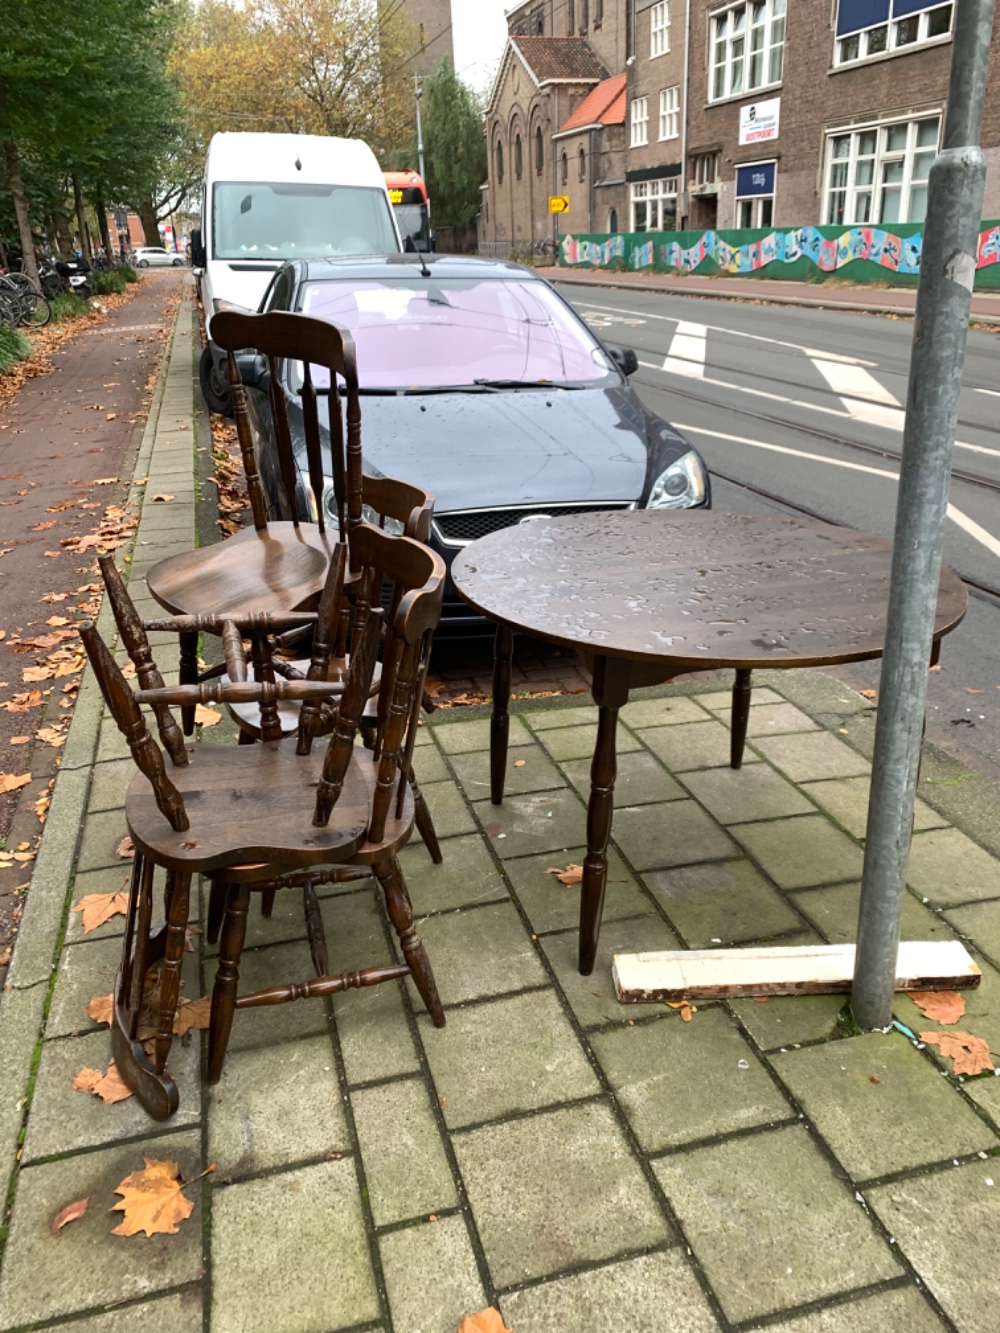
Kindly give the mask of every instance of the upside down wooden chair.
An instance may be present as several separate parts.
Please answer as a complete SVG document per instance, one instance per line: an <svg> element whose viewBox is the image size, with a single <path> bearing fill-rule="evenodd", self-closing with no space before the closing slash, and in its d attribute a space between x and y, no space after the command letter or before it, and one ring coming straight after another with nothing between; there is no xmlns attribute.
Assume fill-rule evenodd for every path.
<svg viewBox="0 0 1000 1333"><path fill-rule="evenodd" d="M321 679L249 681L242 638L272 633L297 616L234 615L219 623L231 679L164 687L134 608L126 644L141 688L134 693L93 625L81 626L81 636L109 709L126 738L139 770L126 794L126 823L136 848L121 963L114 987L112 1049L122 1077L154 1119L165 1119L178 1107L177 1085L166 1070L177 1004L192 875L210 879L209 939L222 932L209 1031L209 1080L219 1080L235 1010L334 993L411 975L434 1024L444 1026L444 1016L429 960L414 927L411 905L397 857L414 827L414 803L407 776L420 700L419 669L439 619L444 580L444 562L425 545L366 526L353 539L358 578L352 609L350 667L338 699L330 682ZM329 975L319 910L310 911L309 893L353 870L376 875L404 962ZM238 980L250 894L304 889L316 977L239 995ZM285 699L300 703L297 741L267 742L248 748L208 744L178 748L178 729L169 709L204 702L256 702L267 715ZM336 635L345 552L337 551L317 614L315 642L330 644ZM373 749L355 746L380 646L383 660ZM166 869L165 921L153 927L153 868ZM387 612L375 603L384 577L400 592ZM171 767L146 726L143 705L150 706ZM316 738L327 708L336 714L330 739Z"/></svg>

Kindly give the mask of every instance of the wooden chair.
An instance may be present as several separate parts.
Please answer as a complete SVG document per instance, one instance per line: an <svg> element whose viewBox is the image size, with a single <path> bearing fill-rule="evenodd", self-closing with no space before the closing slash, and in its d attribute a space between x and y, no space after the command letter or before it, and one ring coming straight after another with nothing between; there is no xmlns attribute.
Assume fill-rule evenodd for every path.
<svg viewBox="0 0 1000 1333"><path fill-rule="evenodd" d="M222 542L164 559L145 576L151 595L172 615L242 615L249 612L283 614L302 609L314 609L325 578L333 544L362 522L362 461L360 404L354 343L350 333L329 321L283 311L259 315L220 310L212 319L212 337L227 353L235 419L254 524ZM269 520L256 457L245 391L235 353L253 347L267 359L270 371L269 395L281 476L292 514L291 521ZM279 362L291 359L303 363L302 409L310 485L316 500L317 522L301 521L295 504L297 472L278 369ZM317 399L310 366L324 367L329 376L329 431L332 473L340 530L332 539L327 529L323 503L324 471ZM198 682L197 633L181 633L180 683ZM189 736L194 730L193 710L182 709L182 728ZM341 403L346 397L346 437Z"/></svg>
<svg viewBox="0 0 1000 1333"><path fill-rule="evenodd" d="M352 539L357 576L350 636L350 666L337 703L333 684L322 679L249 681L243 639L265 636L303 619L315 623L314 658L336 637L346 552L337 550L317 612L310 617L253 614L164 622L171 629L220 631L231 679L170 686L159 684L141 624L119 580L114 596L124 609L118 624L131 620L125 641L141 688L134 693L93 625L81 626L81 637L109 708L125 737L139 769L126 794L126 823L136 848L122 956L114 993L111 1042L121 1076L155 1119L166 1119L178 1106L177 1087L165 1068L172 1041L192 875L211 880L209 937L222 933L209 1032L209 1079L219 1080L235 1010L343 991L411 975L436 1026L445 1018L428 958L414 927L411 906L397 856L415 826L414 803L408 780L420 701L419 674L440 614L445 565L427 546L365 525ZM330 975L315 889L350 872L376 875L405 961L395 965ZM316 978L239 996L238 977L250 893L276 892L289 887L303 889ZM286 699L300 704L297 742L267 741L248 749L203 743L178 756L172 706L255 701L267 717ZM380 646L383 660L373 750L355 746ZM153 928L153 868L166 869L165 921ZM337 713L330 740L313 739L327 707ZM401 593L387 611L376 604L383 578ZM143 704L151 707L172 766L146 726Z"/></svg>

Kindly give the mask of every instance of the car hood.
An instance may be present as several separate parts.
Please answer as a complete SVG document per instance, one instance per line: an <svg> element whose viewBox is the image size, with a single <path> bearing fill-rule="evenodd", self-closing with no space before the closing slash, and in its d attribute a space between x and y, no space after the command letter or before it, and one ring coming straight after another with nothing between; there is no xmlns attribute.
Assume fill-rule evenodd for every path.
<svg viewBox="0 0 1000 1333"><path fill-rule="evenodd" d="M365 466L370 471L411 480L434 493L436 512L479 507L507 507L521 504L639 499L647 473L646 415L630 389L622 388L546 392L537 390L400 396L363 396L362 401L362 435Z"/></svg>

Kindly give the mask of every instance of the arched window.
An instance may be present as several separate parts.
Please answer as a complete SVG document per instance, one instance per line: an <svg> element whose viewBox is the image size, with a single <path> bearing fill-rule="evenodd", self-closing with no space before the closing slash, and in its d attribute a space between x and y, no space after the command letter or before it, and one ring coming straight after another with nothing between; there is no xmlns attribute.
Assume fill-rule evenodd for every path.
<svg viewBox="0 0 1000 1333"><path fill-rule="evenodd" d="M502 184L504 179L504 161L503 146L501 142L497 141L495 148L495 167L498 184Z"/></svg>
<svg viewBox="0 0 1000 1333"><path fill-rule="evenodd" d="M563 152L561 156L561 181L564 186L568 181L568 158L566 152Z"/></svg>
<svg viewBox="0 0 1000 1333"><path fill-rule="evenodd" d="M520 135L516 135L514 145L514 164L516 177L521 180L523 168L522 141Z"/></svg>
<svg viewBox="0 0 1000 1333"><path fill-rule="evenodd" d="M586 153L585 148L581 146L578 157L578 163L579 179L582 183L586 178Z"/></svg>
<svg viewBox="0 0 1000 1333"><path fill-rule="evenodd" d="M542 132L540 126L535 133L535 168L537 174L541 174L544 166L544 145Z"/></svg>
<svg viewBox="0 0 1000 1333"><path fill-rule="evenodd" d="M609 233L615 233L618 231L618 217L616 209L612 208L609 215Z"/></svg>

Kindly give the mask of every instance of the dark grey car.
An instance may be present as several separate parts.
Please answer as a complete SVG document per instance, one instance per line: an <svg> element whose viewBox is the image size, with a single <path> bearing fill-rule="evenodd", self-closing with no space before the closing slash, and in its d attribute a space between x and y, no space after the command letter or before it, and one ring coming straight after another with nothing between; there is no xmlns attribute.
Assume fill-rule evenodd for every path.
<svg viewBox="0 0 1000 1333"><path fill-rule="evenodd" d="M428 489L436 497L432 543L449 564L457 550L483 534L540 516L627 507L672 508L709 507L711 498L707 468L686 439L644 406L626 378L637 367L632 351L604 345L548 282L519 264L469 257L402 255L289 263L276 274L260 310L293 310L333 320L353 333L362 395L364 470L402 478ZM301 423L301 366L287 362L277 368L300 468L296 496L286 496L278 470L268 393L269 379L263 359L240 357L264 488L275 517L314 516L319 503L334 513L331 485L317 498L308 483ZM443 629L474 632L484 626L448 584Z"/></svg>

